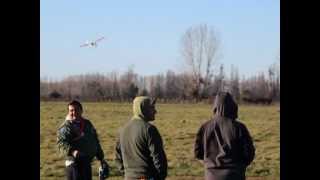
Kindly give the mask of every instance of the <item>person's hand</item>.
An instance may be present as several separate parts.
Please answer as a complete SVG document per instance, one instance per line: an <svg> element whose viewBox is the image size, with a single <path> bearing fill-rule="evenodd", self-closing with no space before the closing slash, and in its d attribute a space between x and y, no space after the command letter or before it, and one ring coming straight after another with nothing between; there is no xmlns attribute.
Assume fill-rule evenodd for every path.
<svg viewBox="0 0 320 180"><path fill-rule="evenodd" d="M109 177L109 167L108 163L104 160L102 160L100 161L101 165L99 168L99 175L100 179L105 179Z"/></svg>
<svg viewBox="0 0 320 180"><path fill-rule="evenodd" d="M67 114L65 120L70 120L71 121L75 119L69 114Z"/></svg>
<svg viewBox="0 0 320 180"><path fill-rule="evenodd" d="M79 151L78 150L74 150L72 153L73 157L76 158L78 157L79 153Z"/></svg>
<svg viewBox="0 0 320 180"><path fill-rule="evenodd" d="M101 160L100 163L101 166L104 167L109 167L108 163L104 160Z"/></svg>

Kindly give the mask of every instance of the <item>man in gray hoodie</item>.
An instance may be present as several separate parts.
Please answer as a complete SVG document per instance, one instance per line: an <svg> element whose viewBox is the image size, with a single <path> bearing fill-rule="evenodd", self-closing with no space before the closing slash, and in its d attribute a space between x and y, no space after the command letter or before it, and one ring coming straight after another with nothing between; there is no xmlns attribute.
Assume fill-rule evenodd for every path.
<svg viewBox="0 0 320 180"><path fill-rule="evenodd" d="M148 122L154 120L156 112L155 107L155 102L148 97L144 96L140 96L135 98L133 102L133 116L129 122L121 129L120 133L120 137L116 145L116 157L115 159L119 169L123 172L126 180L136 179L145 180L162 180L166 178L167 174L167 160L163 145L162 139L156 127Z"/></svg>
<svg viewBox="0 0 320 180"><path fill-rule="evenodd" d="M213 109L214 117L210 120L201 125L197 133L194 148L195 157L203 162L205 169L205 180L245 180L245 175L246 167L253 161L255 154L255 150L252 139L245 125L237 120L238 114L238 107L230 94L226 92L220 92L216 97Z"/></svg>

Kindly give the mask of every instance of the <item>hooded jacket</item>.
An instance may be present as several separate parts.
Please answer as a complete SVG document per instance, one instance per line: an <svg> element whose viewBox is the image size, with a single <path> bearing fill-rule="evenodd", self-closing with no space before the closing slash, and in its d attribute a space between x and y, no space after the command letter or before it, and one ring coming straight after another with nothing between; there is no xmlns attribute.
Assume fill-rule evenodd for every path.
<svg viewBox="0 0 320 180"><path fill-rule="evenodd" d="M167 175L167 160L165 152L163 148L163 144L162 139L156 127L148 122L153 119L150 119L147 115L148 108L153 105L150 98L146 97L136 97L133 103L133 116L131 120L120 130L120 137L116 145L116 162L120 170L124 172L126 178L133 178L133 179L142 177L158 179L164 179Z"/></svg>
<svg viewBox="0 0 320 180"><path fill-rule="evenodd" d="M241 179L240 176L244 176L246 167L252 162L255 155L255 149L249 132L244 124L236 120L238 116L238 107L229 93L221 92L216 96L213 109L214 115L213 119L206 122L200 127L197 133L194 148L194 152L196 159L203 160L206 170L217 170L222 169L226 170L231 169L238 171L240 175L237 179ZM229 179L224 177L217 178L218 179ZM228 171L225 175L227 178Z"/></svg>

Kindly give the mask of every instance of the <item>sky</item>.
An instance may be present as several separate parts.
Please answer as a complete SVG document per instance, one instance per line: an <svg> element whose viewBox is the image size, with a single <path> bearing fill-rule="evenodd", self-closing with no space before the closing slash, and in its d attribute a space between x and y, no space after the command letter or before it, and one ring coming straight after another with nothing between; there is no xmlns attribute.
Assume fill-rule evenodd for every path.
<svg viewBox="0 0 320 180"><path fill-rule="evenodd" d="M205 24L215 30L220 41L218 51L219 55L215 65L223 64L227 75L230 70L231 65L237 67L240 75L248 77L267 70L270 65L279 62L280 50L280 0L196 0L165 0L157 1L143 0L127 1L119 0L115 1L99 0L40 0L40 77L58 80L70 75L75 75L91 73L99 73L104 74L114 71L122 73L131 68L140 75L154 75L171 70L180 73L185 65L181 53L181 38L187 29L195 25ZM94 40L102 36L106 38L99 43L97 48L81 47L79 46L87 41Z"/></svg>

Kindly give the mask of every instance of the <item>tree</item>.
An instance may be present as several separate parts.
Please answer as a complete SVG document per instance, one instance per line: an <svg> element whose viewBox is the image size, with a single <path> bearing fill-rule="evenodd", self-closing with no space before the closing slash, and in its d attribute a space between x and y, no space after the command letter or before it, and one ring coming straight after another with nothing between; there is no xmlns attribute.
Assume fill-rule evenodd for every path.
<svg viewBox="0 0 320 180"><path fill-rule="evenodd" d="M139 88L133 83L131 83L128 88L127 93L128 96L130 100L133 100L137 95L139 91Z"/></svg>
<svg viewBox="0 0 320 180"><path fill-rule="evenodd" d="M138 78L137 86L139 90L137 94L137 96L148 96L149 94L148 90L147 89L147 78L148 80L147 76L142 76Z"/></svg>
<svg viewBox="0 0 320 180"><path fill-rule="evenodd" d="M240 98L240 87L239 78L238 69L232 65L231 67L230 84L230 92L237 101L239 102Z"/></svg>
<svg viewBox="0 0 320 180"><path fill-rule="evenodd" d="M218 76L217 74L214 80L212 91L213 95L214 95L220 91L226 90L225 89L225 78L224 67L222 63L220 66Z"/></svg>
<svg viewBox="0 0 320 180"><path fill-rule="evenodd" d="M173 99L178 98L179 94L179 89L178 85L179 85L177 81L178 79L176 77L175 73L172 71L168 70L166 74L165 81L165 97L168 99Z"/></svg>
<svg viewBox="0 0 320 180"><path fill-rule="evenodd" d="M203 89L207 89L207 87L211 81L213 74L213 63L217 56L217 51L219 46L219 42L216 34L213 28L210 28L205 25L199 25L197 26L191 27L186 31L182 37L182 47L181 49L182 55L190 73L192 76L193 93L199 98L199 95L201 95ZM201 88L201 84L203 85Z"/></svg>
<svg viewBox="0 0 320 180"><path fill-rule="evenodd" d="M121 93L120 87L118 81L118 73L115 71L113 71L110 75L111 83L112 81L111 90L111 95L110 99L113 100L119 100L121 99L121 95L120 91Z"/></svg>
<svg viewBox="0 0 320 180"><path fill-rule="evenodd" d="M164 91L165 81L164 77L165 78L162 74L157 74L159 75L151 76L150 79L149 87L150 91L150 96L160 98L158 99L162 99L164 96Z"/></svg>
<svg viewBox="0 0 320 180"><path fill-rule="evenodd" d="M279 68L277 63L275 63L271 65L270 66L268 69L269 81L269 85L270 93L273 99L275 100L279 100L280 98L280 68Z"/></svg>
<svg viewBox="0 0 320 180"><path fill-rule="evenodd" d="M131 100L138 92L137 86L136 86L138 79L138 74L135 73L132 66L128 68L127 72L125 72L122 76L121 74L120 81L120 86L122 99L126 100L127 101L131 101Z"/></svg>

